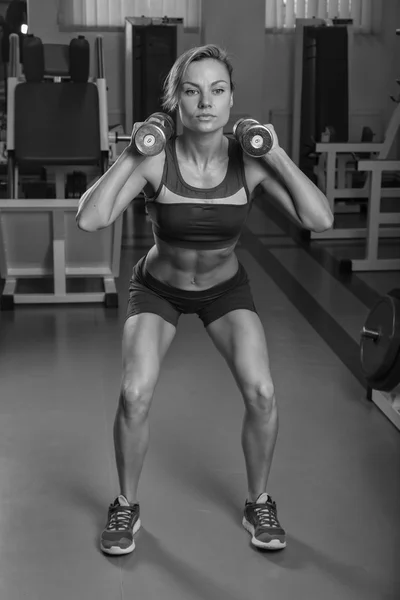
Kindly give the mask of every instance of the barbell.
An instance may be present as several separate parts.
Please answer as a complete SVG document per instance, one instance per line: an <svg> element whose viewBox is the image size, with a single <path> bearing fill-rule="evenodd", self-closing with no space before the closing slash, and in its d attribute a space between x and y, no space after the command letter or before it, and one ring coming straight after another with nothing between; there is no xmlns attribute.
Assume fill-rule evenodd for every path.
<svg viewBox="0 0 400 600"><path fill-rule="evenodd" d="M400 289L394 289L380 297L372 308L367 317L364 325L360 333L360 355L362 370L368 384L372 389L389 392L395 389L400 383Z"/></svg>

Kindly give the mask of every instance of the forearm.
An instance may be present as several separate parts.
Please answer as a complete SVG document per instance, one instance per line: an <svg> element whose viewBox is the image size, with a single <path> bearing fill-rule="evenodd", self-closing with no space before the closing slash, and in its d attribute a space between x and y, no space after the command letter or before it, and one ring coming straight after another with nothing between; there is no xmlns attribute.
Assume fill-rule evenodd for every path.
<svg viewBox="0 0 400 600"><path fill-rule="evenodd" d="M323 231L332 227L333 221L333 216L327 198L319 189L292 161L281 147L276 147L263 158L268 165L275 173L286 188L290 195L297 214L306 228L315 231Z"/></svg>
<svg viewBox="0 0 400 600"><path fill-rule="evenodd" d="M128 146L122 153L117 160L81 197L76 218L78 225L85 229L95 230L103 228L108 224L113 207L117 199L119 194L133 172L145 158L144 156L136 153Z"/></svg>

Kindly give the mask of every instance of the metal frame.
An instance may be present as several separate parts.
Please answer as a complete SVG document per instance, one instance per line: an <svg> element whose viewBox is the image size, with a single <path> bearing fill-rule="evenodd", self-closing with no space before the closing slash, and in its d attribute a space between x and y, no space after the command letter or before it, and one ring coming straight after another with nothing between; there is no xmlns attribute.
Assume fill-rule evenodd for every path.
<svg viewBox="0 0 400 600"><path fill-rule="evenodd" d="M322 142L316 144L316 152L320 154L318 164L315 170L318 180L318 186L326 195L333 213L342 211L338 205L339 201L350 200L356 200L360 198L368 198L370 203L371 176L368 176L363 187L359 188L346 187L346 166L349 161L357 161L353 153L370 153L372 159L383 160L387 158L395 139L397 132L400 127L400 104L398 104L388 124L383 141L379 143L369 142L365 143L361 142L339 143ZM368 234L368 228L355 228L343 229L337 228L321 233L311 232L311 239L325 239L366 238ZM387 188L381 188L380 197L398 197L399 190ZM381 237L397 237L400 232L399 228L388 229L380 233ZM364 170L357 166L358 171Z"/></svg>
<svg viewBox="0 0 400 600"><path fill-rule="evenodd" d="M378 250L379 238L383 237L380 226L389 224L392 225L398 224L397 230L397 236L400 237L400 212L391 213L387 212L381 212L380 207L382 192L382 173L393 171L400 172L400 161L378 160L362 160L358 162L358 171L367 171L371 173L370 182L370 193L368 207L366 258L364 259L351 261L353 271L369 271L400 270L400 259L378 259ZM389 189L386 191L391 192L390 197L400 198L400 188Z"/></svg>
<svg viewBox="0 0 400 600"><path fill-rule="evenodd" d="M372 390L371 398L374 403L396 427L400 432L400 392L395 390L391 392L384 392L373 389Z"/></svg>
<svg viewBox="0 0 400 600"><path fill-rule="evenodd" d="M121 250L122 226L122 216L112 225L113 231L111 253L111 267L104 266L96 267L83 265L79 267L67 267L65 257L65 245L67 237L67 232L65 226L65 215L69 212L76 214L79 203L79 199L55 199L19 200L13 199L9 200L0 200L0 241L3 236L1 214L7 211L32 210L50 212L52 217L52 242L53 266L51 270L45 267L10 267L7 262L7 252L4 244L0 244L0 266L5 282L3 293L3 298L12 297L14 304L36 304L104 302L108 294L117 294L115 279L119 274ZM39 294L35 293L22 294L16 293L18 279L25 278L47 277L52 275L54 282L54 293ZM68 293L66 287L67 277L101 277L103 281L104 291L95 293L90 292Z"/></svg>

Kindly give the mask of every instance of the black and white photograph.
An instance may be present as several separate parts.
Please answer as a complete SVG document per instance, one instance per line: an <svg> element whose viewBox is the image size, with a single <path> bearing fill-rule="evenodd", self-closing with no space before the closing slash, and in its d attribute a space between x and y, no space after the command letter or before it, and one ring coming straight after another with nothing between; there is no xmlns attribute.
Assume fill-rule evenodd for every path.
<svg viewBox="0 0 400 600"><path fill-rule="evenodd" d="M400 0L0 0L0 600L400 600Z"/></svg>

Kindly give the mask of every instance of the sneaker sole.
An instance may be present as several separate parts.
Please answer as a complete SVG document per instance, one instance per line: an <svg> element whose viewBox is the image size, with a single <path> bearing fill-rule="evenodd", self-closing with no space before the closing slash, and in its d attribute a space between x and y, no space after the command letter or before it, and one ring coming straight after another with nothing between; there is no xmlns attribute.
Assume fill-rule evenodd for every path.
<svg viewBox="0 0 400 600"><path fill-rule="evenodd" d="M263 542L256 539L254 535L255 530L253 525L243 516L242 524L245 529L252 535L251 543L256 547L261 549L272 550L277 550L282 549L286 547L286 542L282 542L281 540L277 539L272 539L268 542Z"/></svg>
<svg viewBox="0 0 400 600"><path fill-rule="evenodd" d="M104 547L101 541L100 547L103 552L109 555L114 555L112 556L121 555L125 555L130 553L134 551L135 547L135 543L133 539L131 546L125 548L121 548L117 546ZM133 528L133 534L136 534L139 530L141 526L141 521L142 520L138 519Z"/></svg>

